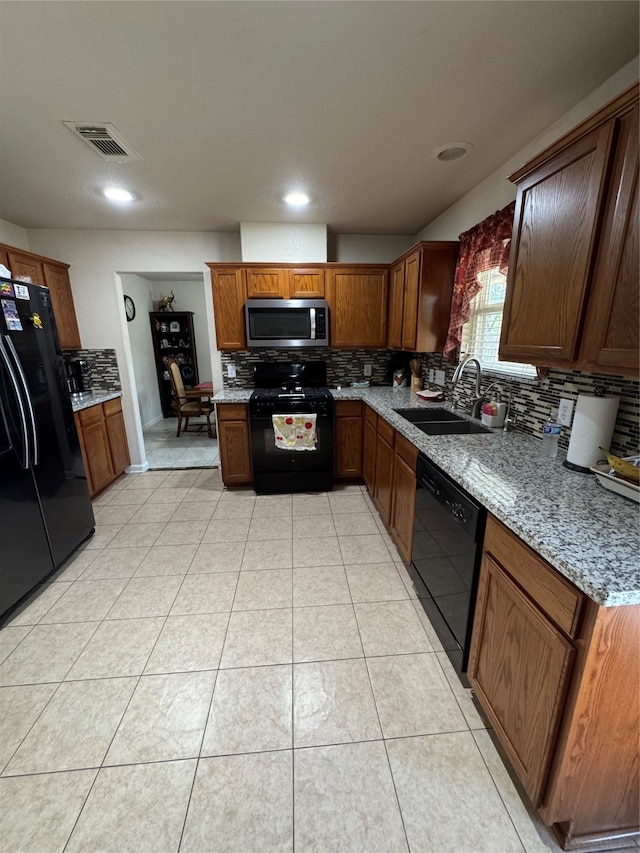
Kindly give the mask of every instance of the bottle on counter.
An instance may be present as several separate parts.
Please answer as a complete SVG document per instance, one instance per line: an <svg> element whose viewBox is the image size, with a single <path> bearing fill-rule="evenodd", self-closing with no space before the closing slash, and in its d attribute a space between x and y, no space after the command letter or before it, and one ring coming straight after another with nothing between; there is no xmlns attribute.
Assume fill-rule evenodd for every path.
<svg viewBox="0 0 640 853"><path fill-rule="evenodd" d="M558 442L561 431L561 425L558 421L558 409L551 409L547 420L542 427L542 441L539 450L539 455L544 458L556 458L558 450Z"/></svg>

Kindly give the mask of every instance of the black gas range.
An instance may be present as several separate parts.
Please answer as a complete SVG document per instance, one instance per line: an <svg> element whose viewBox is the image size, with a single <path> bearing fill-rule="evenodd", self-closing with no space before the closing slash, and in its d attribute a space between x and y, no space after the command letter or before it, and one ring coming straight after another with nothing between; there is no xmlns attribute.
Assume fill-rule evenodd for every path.
<svg viewBox="0 0 640 853"><path fill-rule="evenodd" d="M249 402L250 431L255 491L259 493L281 493L331 490L333 483L333 398L327 386L326 362L289 363L261 362L254 366L254 389Z"/></svg>

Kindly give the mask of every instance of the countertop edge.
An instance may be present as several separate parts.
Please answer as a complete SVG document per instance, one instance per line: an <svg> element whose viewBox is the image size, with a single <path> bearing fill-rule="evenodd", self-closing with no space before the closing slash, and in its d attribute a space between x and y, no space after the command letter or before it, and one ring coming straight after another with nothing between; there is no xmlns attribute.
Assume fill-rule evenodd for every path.
<svg viewBox="0 0 640 853"><path fill-rule="evenodd" d="M82 398L71 398L72 405L72 409L74 413L81 411L122 396L122 391L106 392L98 392Z"/></svg>

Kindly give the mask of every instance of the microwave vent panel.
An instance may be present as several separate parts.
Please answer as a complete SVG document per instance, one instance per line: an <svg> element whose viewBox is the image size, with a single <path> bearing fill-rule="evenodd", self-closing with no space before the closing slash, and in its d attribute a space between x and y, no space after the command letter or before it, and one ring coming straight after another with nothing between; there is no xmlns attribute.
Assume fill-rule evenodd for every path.
<svg viewBox="0 0 640 853"><path fill-rule="evenodd" d="M107 161L127 162L133 160L142 160L141 156L126 141L112 123L85 123L65 121L64 125L91 147L101 158Z"/></svg>

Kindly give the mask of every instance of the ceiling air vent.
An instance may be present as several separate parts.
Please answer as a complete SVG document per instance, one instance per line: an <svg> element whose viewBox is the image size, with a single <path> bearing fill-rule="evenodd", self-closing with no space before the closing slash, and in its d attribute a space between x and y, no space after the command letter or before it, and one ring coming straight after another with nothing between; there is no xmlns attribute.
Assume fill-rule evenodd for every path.
<svg viewBox="0 0 640 853"><path fill-rule="evenodd" d="M103 159L109 161L125 162L129 160L142 160L141 156L127 143L111 123L84 123L65 121L64 125L85 142Z"/></svg>

